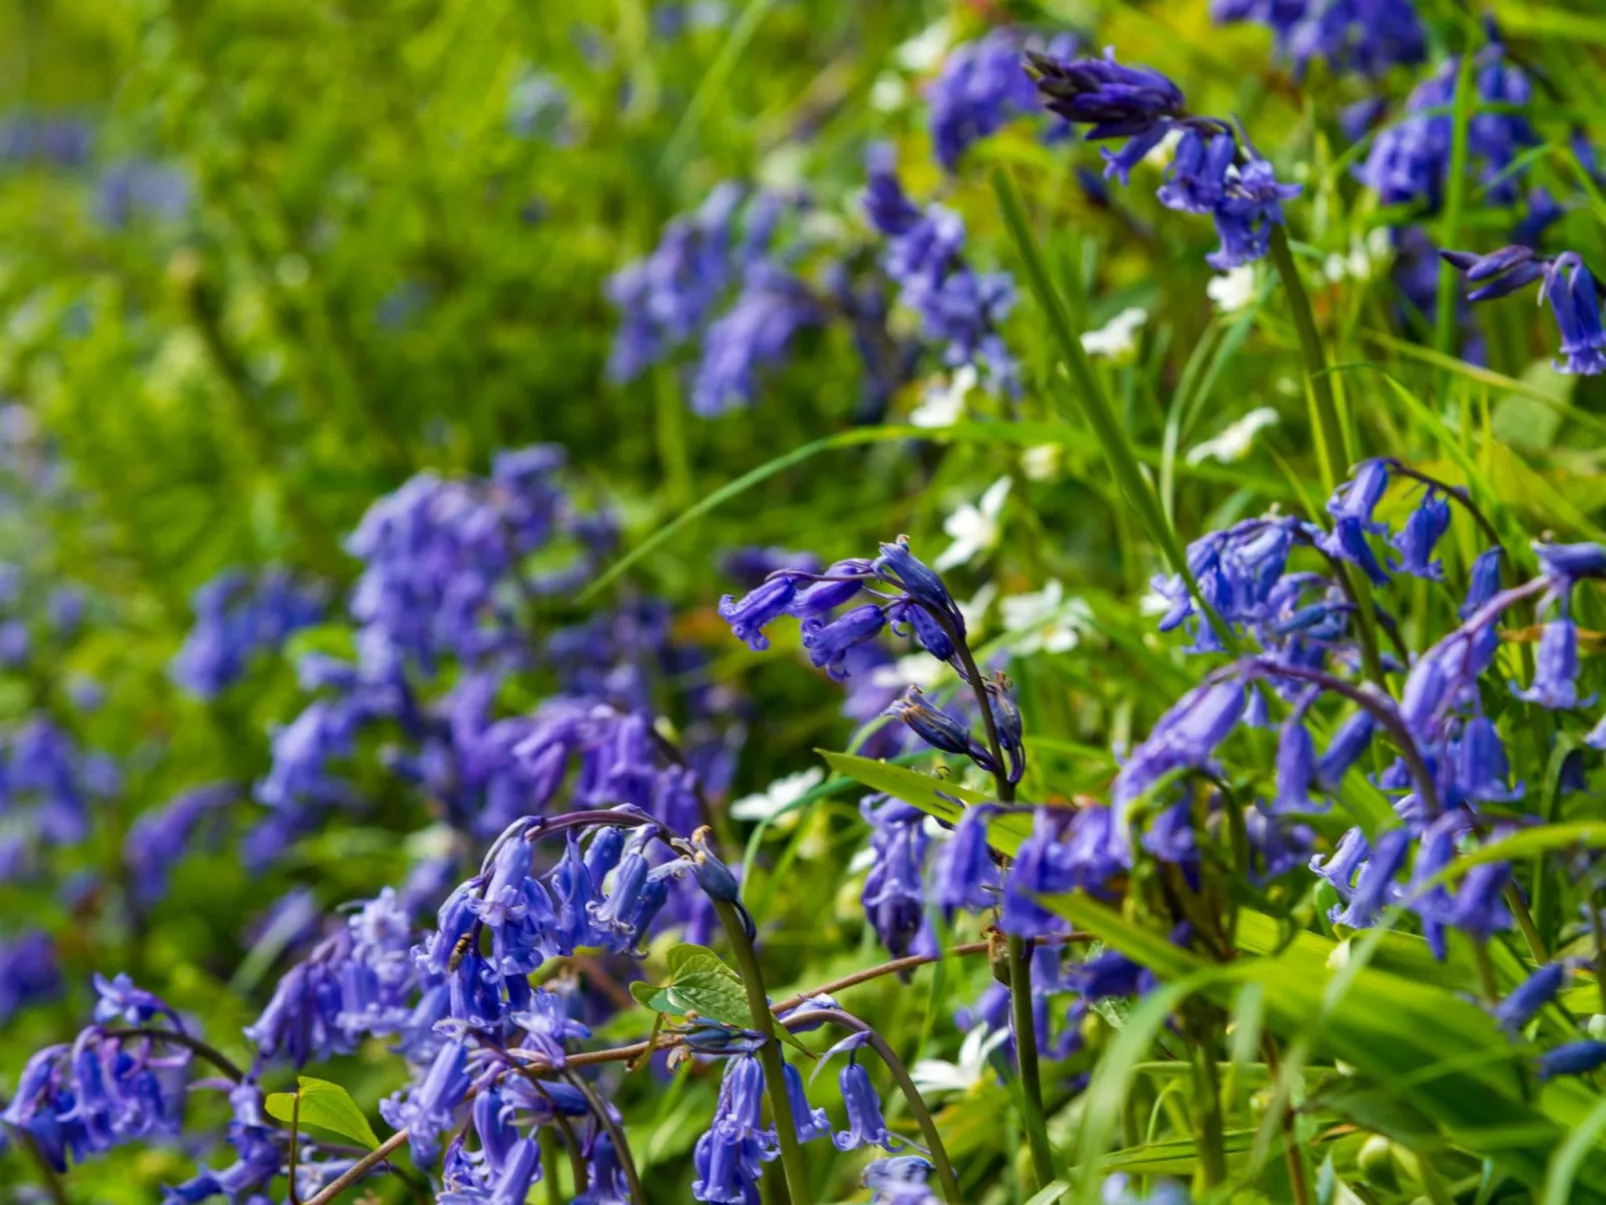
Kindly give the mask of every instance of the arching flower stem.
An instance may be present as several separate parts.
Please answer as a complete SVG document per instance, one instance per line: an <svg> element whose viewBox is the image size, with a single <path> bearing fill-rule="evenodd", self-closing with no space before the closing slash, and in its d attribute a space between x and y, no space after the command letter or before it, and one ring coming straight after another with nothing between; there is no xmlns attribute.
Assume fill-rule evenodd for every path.
<svg viewBox="0 0 1606 1205"><path fill-rule="evenodd" d="M907 1069L890 1045L867 1023L847 1012L834 1009L810 1009L786 1020L783 1024L813 1023L823 1020L854 1032L866 1035L866 1041L880 1058L897 1084L920 1128L947 1200L953 1205L963 1205L958 1182L949 1160L938 1129Z"/></svg>

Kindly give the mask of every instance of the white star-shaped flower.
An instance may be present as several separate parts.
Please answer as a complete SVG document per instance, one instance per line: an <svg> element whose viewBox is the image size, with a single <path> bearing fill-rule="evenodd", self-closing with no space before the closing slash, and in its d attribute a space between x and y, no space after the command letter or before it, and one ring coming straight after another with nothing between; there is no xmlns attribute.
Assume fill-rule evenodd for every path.
<svg viewBox="0 0 1606 1205"><path fill-rule="evenodd" d="M1003 477L989 487L977 504L962 503L944 522L944 530L954 542L933 561L933 568L940 572L965 564L994 547L999 541L1001 530L998 520L1011 486L1011 478Z"/></svg>

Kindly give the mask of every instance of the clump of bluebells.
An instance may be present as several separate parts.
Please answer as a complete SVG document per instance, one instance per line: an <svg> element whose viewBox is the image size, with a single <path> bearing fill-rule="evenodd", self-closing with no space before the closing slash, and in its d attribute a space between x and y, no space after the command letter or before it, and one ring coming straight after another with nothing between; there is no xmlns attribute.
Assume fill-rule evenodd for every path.
<svg viewBox="0 0 1606 1205"><path fill-rule="evenodd" d="M1211 15L1221 23L1252 22L1268 26L1274 34L1277 56L1290 64L1297 78L1303 78L1312 60L1324 60L1333 71L1379 77L1394 66L1420 63L1426 55L1426 32L1412 0L1212 0Z"/></svg>
<svg viewBox="0 0 1606 1205"><path fill-rule="evenodd" d="M1602 323L1599 286L1580 255L1570 251L1554 257L1540 256L1527 246L1511 245L1485 255L1456 251L1441 251L1441 256L1476 287L1468 296L1475 303L1513 294L1537 283L1539 299L1550 308L1561 337L1561 358L1554 361L1555 370L1563 374L1597 375L1606 370L1606 330Z"/></svg>
<svg viewBox="0 0 1606 1205"><path fill-rule="evenodd" d="M1301 186L1279 182L1272 166L1233 122L1189 115L1184 94L1174 82L1151 68L1126 66L1117 62L1112 47L1103 57L1060 61L1045 55L1031 55L1030 62L1044 105L1074 126L1083 127L1087 141L1126 139L1118 151L1104 149L1105 177L1118 177L1124 186L1139 163L1174 133L1178 140L1157 197L1166 208L1211 217L1223 245L1206 258L1213 267L1228 271L1265 257L1272 229L1283 223L1282 203L1300 194Z"/></svg>

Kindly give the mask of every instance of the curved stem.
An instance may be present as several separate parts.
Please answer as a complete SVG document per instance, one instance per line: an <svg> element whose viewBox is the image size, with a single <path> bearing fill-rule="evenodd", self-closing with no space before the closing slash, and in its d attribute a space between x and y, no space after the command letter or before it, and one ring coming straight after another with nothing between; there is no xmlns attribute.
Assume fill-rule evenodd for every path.
<svg viewBox="0 0 1606 1205"><path fill-rule="evenodd" d="M231 1060L207 1042L183 1032L156 1027L123 1027L104 1029L104 1034L111 1038L148 1037L163 1040L186 1048L210 1062L229 1079L238 1084L245 1080L245 1073Z"/></svg>
<svg viewBox="0 0 1606 1205"><path fill-rule="evenodd" d="M866 1036L867 1042L877 1053L899 1087L918 1123L929 1150L946 1198L954 1205L963 1205L959 1186L935 1122L901 1059L879 1033L859 1018L839 1009L814 1009L795 1018L796 1023L826 1021Z"/></svg>
<svg viewBox="0 0 1606 1205"><path fill-rule="evenodd" d="M807 1171L785 1087L784 1062L776 1034L776 1025L766 994L762 972L753 943L734 904L709 896L732 947L746 992L754 1026L765 1040L758 1053L765 1074L766 1090L776 1128L784 1174L793 1205L812 1205Z"/></svg>
<svg viewBox="0 0 1606 1205"><path fill-rule="evenodd" d="M583 1095L596 1118L609 1135L620 1162L632 1200L640 1205L646 1205L646 1199L640 1183L632 1152L622 1128L590 1086L578 1072L566 1067L562 1070L564 1078Z"/></svg>
<svg viewBox="0 0 1606 1205"><path fill-rule="evenodd" d="M348 1169L302 1205L331 1205L345 1189L356 1183L379 1165L383 1163L408 1140L410 1130L403 1128L384 1141L381 1145L365 1155Z"/></svg>

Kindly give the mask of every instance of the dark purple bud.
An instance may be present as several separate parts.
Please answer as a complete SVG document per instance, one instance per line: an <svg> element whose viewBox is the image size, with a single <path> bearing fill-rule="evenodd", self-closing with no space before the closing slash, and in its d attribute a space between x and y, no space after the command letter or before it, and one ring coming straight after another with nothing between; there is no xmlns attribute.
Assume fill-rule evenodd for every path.
<svg viewBox="0 0 1606 1205"><path fill-rule="evenodd" d="M848 676L843 661L853 649L875 638L886 624L886 614L882 607L872 603L856 607L829 623L818 617L805 618L802 625L802 642L816 668L824 668L832 678L840 680Z"/></svg>
<svg viewBox="0 0 1606 1205"><path fill-rule="evenodd" d="M1555 997L1565 977L1565 965L1560 962L1551 962L1539 968L1521 984L1510 992L1495 1010L1495 1019L1513 1040L1549 1001Z"/></svg>

